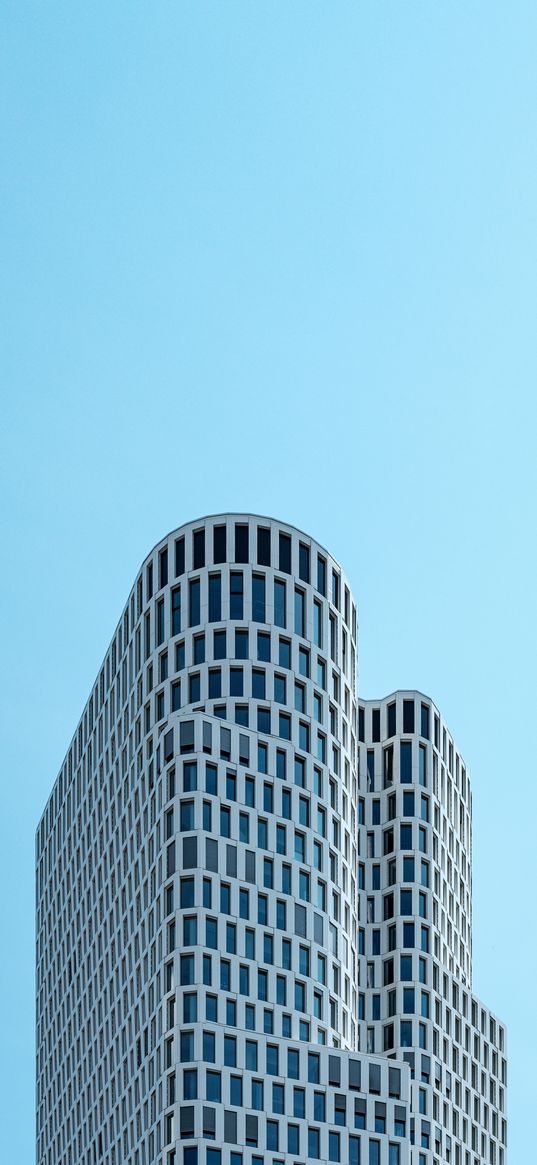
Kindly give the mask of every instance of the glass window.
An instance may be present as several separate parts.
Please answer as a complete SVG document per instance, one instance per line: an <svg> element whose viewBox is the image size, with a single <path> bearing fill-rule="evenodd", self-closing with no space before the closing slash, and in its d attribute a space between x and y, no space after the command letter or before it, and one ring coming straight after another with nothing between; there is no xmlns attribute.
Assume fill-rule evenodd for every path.
<svg viewBox="0 0 537 1165"><path fill-rule="evenodd" d="M286 627L286 585L284 581L277 579L274 582L274 622L276 626Z"/></svg>
<svg viewBox="0 0 537 1165"><path fill-rule="evenodd" d="M291 539L289 535L280 532L279 537L279 570L289 574L291 573Z"/></svg>
<svg viewBox="0 0 537 1165"><path fill-rule="evenodd" d="M401 783L411 783L412 779L412 746L411 742L405 741L400 741L400 777Z"/></svg>
<svg viewBox="0 0 537 1165"><path fill-rule="evenodd" d="M226 525L220 525L213 528L213 560L215 564L226 562Z"/></svg>
<svg viewBox="0 0 537 1165"><path fill-rule="evenodd" d="M309 583L310 581L310 547L300 542L299 547L299 576L302 581Z"/></svg>
<svg viewBox="0 0 537 1165"><path fill-rule="evenodd" d="M172 589L171 596L172 624L172 635L180 634L181 630L181 587L176 587Z"/></svg>
<svg viewBox="0 0 537 1165"><path fill-rule="evenodd" d="M305 615L305 595L303 591L295 587L294 608L294 630L297 635L304 637L305 635L305 624L306 620Z"/></svg>
<svg viewBox="0 0 537 1165"><path fill-rule="evenodd" d="M257 527L257 561L259 565L271 566L271 532L269 528Z"/></svg>
<svg viewBox="0 0 537 1165"><path fill-rule="evenodd" d="M214 647L213 651L214 659L226 659L226 631L224 630L214 631Z"/></svg>
<svg viewBox="0 0 537 1165"><path fill-rule="evenodd" d="M248 630L237 630L235 632L235 659L248 659Z"/></svg>
<svg viewBox="0 0 537 1165"><path fill-rule="evenodd" d="M190 627L199 625L200 621L200 579L194 579L189 581L189 623Z"/></svg>
<svg viewBox="0 0 537 1165"><path fill-rule="evenodd" d="M269 662L271 657L270 646L270 635L267 633L257 631L257 659L261 662Z"/></svg>
<svg viewBox="0 0 537 1165"><path fill-rule="evenodd" d="M209 575L209 622L221 621L221 574Z"/></svg>
<svg viewBox="0 0 537 1165"><path fill-rule="evenodd" d="M252 579L252 617L253 621L264 623L266 622L266 616L265 577L262 575L254 575Z"/></svg>
<svg viewBox="0 0 537 1165"><path fill-rule="evenodd" d="M240 563L247 563L249 560L249 534L248 525L236 523L235 526L235 562Z"/></svg>
<svg viewBox="0 0 537 1165"><path fill-rule="evenodd" d="M243 599L243 573L231 571L230 574L230 619L244 619L243 610L244 606Z"/></svg>

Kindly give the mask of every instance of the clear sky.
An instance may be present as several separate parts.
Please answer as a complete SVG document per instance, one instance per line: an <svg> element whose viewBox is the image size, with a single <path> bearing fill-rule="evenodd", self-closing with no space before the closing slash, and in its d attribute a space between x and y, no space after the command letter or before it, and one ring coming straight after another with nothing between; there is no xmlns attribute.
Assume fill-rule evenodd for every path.
<svg viewBox="0 0 537 1165"><path fill-rule="evenodd" d="M8 1165L33 1162L33 833L139 564L157 538L182 522L213 511L246 510L282 517L314 535L340 559L353 583L360 616L360 691L366 697L414 685L437 701L469 766L474 789L474 989L510 1027L510 1165L526 1162L535 1139L533 1065L536 1040L535 771L536 543L537 7L533 0L450 2L327 0L150 0L4 0L0 19L2 410L3 603L0 1008L0 1159Z"/></svg>

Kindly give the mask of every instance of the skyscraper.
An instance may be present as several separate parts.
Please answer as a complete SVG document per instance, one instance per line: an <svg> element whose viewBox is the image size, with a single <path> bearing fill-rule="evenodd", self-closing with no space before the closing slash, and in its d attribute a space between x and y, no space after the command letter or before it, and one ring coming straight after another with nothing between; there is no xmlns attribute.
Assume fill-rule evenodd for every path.
<svg viewBox="0 0 537 1165"><path fill-rule="evenodd" d="M419 692L399 692L378 701L357 701L355 689L357 620L355 602L342 569L320 545L287 524L250 515L218 515L183 526L156 545L138 574L37 830L37 1162L41 1165L299 1165L312 1161L365 1165L505 1165L505 1039L503 1026L471 993L471 798L467 770L434 703Z"/></svg>

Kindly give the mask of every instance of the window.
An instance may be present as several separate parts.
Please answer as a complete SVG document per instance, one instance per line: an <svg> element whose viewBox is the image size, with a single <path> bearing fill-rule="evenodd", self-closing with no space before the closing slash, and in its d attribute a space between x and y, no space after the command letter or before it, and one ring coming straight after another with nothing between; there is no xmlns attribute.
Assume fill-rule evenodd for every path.
<svg viewBox="0 0 537 1165"><path fill-rule="evenodd" d="M291 539L289 535L279 532L279 570L289 574L291 573Z"/></svg>
<svg viewBox="0 0 537 1165"><path fill-rule="evenodd" d="M266 622L266 596L265 577L262 575L254 575L252 579L252 617L253 621L264 623Z"/></svg>
<svg viewBox="0 0 537 1165"><path fill-rule="evenodd" d="M221 1073L216 1071L207 1070L206 1075L206 1099L215 1102L221 1102Z"/></svg>
<svg viewBox="0 0 537 1165"><path fill-rule="evenodd" d="M338 1162L341 1160L340 1153L340 1134L337 1132L329 1131L329 1162Z"/></svg>
<svg viewBox="0 0 537 1165"><path fill-rule="evenodd" d="M230 574L230 619L242 619L244 606L243 599L243 573L231 571Z"/></svg>
<svg viewBox="0 0 537 1165"><path fill-rule="evenodd" d="M405 741L401 741L400 746L400 779L401 783L411 783L412 779L412 746L411 742Z"/></svg>
<svg viewBox="0 0 537 1165"><path fill-rule="evenodd" d="M185 548L184 537L175 540L175 577L178 577L185 572Z"/></svg>
<svg viewBox="0 0 537 1165"><path fill-rule="evenodd" d="M295 587L294 610L294 630L297 635L304 637L305 635L305 625L306 621L305 616L305 595L303 591Z"/></svg>
<svg viewBox="0 0 537 1165"><path fill-rule="evenodd" d="M235 528L235 562L240 563L247 563L249 559L249 534L248 525L236 523Z"/></svg>
<svg viewBox="0 0 537 1165"><path fill-rule="evenodd" d="M257 527L257 561L259 565L271 566L271 533L270 529L262 527Z"/></svg>
<svg viewBox="0 0 537 1165"><path fill-rule="evenodd" d="M271 658L270 643L270 635L267 633L258 631L257 636L257 659L261 662L269 662Z"/></svg>
<svg viewBox="0 0 537 1165"><path fill-rule="evenodd" d="M415 729L414 722L414 700L403 700L403 733L414 733Z"/></svg>
<svg viewBox="0 0 537 1165"><path fill-rule="evenodd" d="M248 659L248 630L237 630L235 632L235 659Z"/></svg>
<svg viewBox="0 0 537 1165"><path fill-rule="evenodd" d="M276 626L286 627L286 585L284 581L276 579L274 582L274 622Z"/></svg>
<svg viewBox="0 0 537 1165"><path fill-rule="evenodd" d="M171 597L172 621L172 635L180 634L181 630L181 587L172 588Z"/></svg>
<svg viewBox="0 0 537 1165"><path fill-rule="evenodd" d="M221 574L209 575L209 613L208 611L209 622L216 622L221 620Z"/></svg>
<svg viewBox="0 0 537 1165"><path fill-rule="evenodd" d="M314 642L316 646L321 647L323 646L322 637L322 606L318 600L314 600Z"/></svg>
<svg viewBox="0 0 537 1165"><path fill-rule="evenodd" d="M199 625L200 621L200 579L194 579L189 581L189 623L190 627Z"/></svg>
<svg viewBox="0 0 537 1165"><path fill-rule="evenodd" d="M226 562L226 525L220 525L213 528L213 560L215 564Z"/></svg>
<svg viewBox="0 0 537 1165"><path fill-rule="evenodd" d="M312 1128L308 1128L308 1157L319 1159L320 1155L320 1133L318 1129Z"/></svg>

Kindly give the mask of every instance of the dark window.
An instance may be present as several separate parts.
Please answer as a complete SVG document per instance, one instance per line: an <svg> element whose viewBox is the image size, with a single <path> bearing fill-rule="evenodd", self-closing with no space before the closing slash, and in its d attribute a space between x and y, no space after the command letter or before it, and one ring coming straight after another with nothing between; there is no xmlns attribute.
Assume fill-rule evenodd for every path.
<svg viewBox="0 0 537 1165"><path fill-rule="evenodd" d="M168 551L166 546L159 552L159 589L167 585L168 581Z"/></svg>
<svg viewBox="0 0 537 1165"><path fill-rule="evenodd" d="M184 537L175 540L175 577L178 577L184 573L185 569L185 544Z"/></svg>
<svg viewBox="0 0 537 1165"><path fill-rule="evenodd" d="M234 561L238 563L247 563L249 560L249 536L248 525L240 524L235 524L235 557Z"/></svg>
<svg viewBox="0 0 537 1165"><path fill-rule="evenodd" d="M412 746L411 742L405 741L400 742L400 779L401 783L411 783L412 779Z"/></svg>
<svg viewBox="0 0 537 1165"><path fill-rule="evenodd" d="M224 630L214 631L214 649L213 654L215 660L220 659L226 659L226 631Z"/></svg>
<svg viewBox="0 0 537 1165"><path fill-rule="evenodd" d="M289 574L291 573L291 540L290 536L280 532L279 537L279 570Z"/></svg>
<svg viewBox="0 0 537 1165"><path fill-rule="evenodd" d="M248 630L236 630L235 635L235 659L248 659Z"/></svg>
<svg viewBox="0 0 537 1165"><path fill-rule="evenodd" d="M324 597L326 594L326 560L320 556L318 556L317 563L317 589Z"/></svg>
<svg viewBox="0 0 537 1165"><path fill-rule="evenodd" d="M372 741L376 742L380 741L380 709L372 709Z"/></svg>
<svg viewBox="0 0 537 1165"><path fill-rule="evenodd" d="M224 525L214 526L213 533L213 560L215 564L226 562L226 526Z"/></svg>
<svg viewBox="0 0 537 1165"><path fill-rule="evenodd" d="M221 621L221 574L209 575L209 622Z"/></svg>
<svg viewBox="0 0 537 1165"><path fill-rule="evenodd" d="M301 580L310 583L310 550L308 546L300 542L299 549L299 576Z"/></svg>
<svg viewBox="0 0 537 1165"><path fill-rule="evenodd" d="M234 572L232 571L230 575L230 619L243 619L243 576L242 572Z"/></svg>
<svg viewBox="0 0 537 1165"><path fill-rule="evenodd" d="M257 659L261 662L270 662L271 655L270 646L270 635L264 632L257 632Z"/></svg>
<svg viewBox="0 0 537 1165"><path fill-rule="evenodd" d="M270 566L271 562L271 533L269 528L257 527L257 561L259 565L263 565Z"/></svg>
<svg viewBox="0 0 537 1165"><path fill-rule="evenodd" d="M252 617L253 621L266 623L265 577L262 575L254 575L252 579Z"/></svg>
<svg viewBox="0 0 537 1165"><path fill-rule="evenodd" d="M421 704L421 736L426 739L430 739L429 714L429 708L427 705Z"/></svg>
<svg viewBox="0 0 537 1165"><path fill-rule="evenodd" d="M277 626L286 627L286 586L284 581L276 579L274 582L274 622Z"/></svg>
<svg viewBox="0 0 537 1165"><path fill-rule="evenodd" d="M198 569L204 567L205 563L205 531L203 530L194 531L193 536L193 569Z"/></svg>
<svg viewBox="0 0 537 1165"><path fill-rule="evenodd" d="M396 704L394 702L387 707L387 736L392 738L396 733Z"/></svg>
<svg viewBox="0 0 537 1165"><path fill-rule="evenodd" d="M190 619L189 626L195 626L200 624L200 579L195 579L189 581L189 611Z"/></svg>
<svg viewBox="0 0 537 1165"><path fill-rule="evenodd" d="M403 733L414 733L414 700L403 700Z"/></svg>
<svg viewBox="0 0 537 1165"><path fill-rule="evenodd" d="M177 635L181 634L181 587L175 586L171 593L171 635Z"/></svg>

